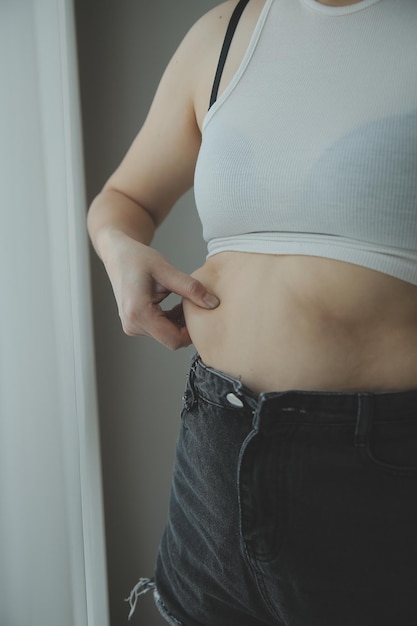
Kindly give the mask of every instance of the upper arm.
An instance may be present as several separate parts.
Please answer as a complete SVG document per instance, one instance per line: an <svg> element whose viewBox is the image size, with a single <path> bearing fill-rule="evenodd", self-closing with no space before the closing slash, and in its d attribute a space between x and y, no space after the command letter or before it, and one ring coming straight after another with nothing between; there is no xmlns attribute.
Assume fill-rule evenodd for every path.
<svg viewBox="0 0 417 626"><path fill-rule="evenodd" d="M207 96L207 104L224 31L227 26L227 19L219 23L219 9L226 16L233 11L237 0L230 0L204 16L192 27L180 45L164 72L145 122L119 166L106 183L105 188L119 191L136 202L149 213L156 225L160 224L178 198L192 186L196 162L201 142L201 135L196 116L196 102Z"/></svg>
<svg viewBox="0 0 417 626"><path fill-rule="evenodd" d="M184 58L184 53L180 46L164 72L145 122L140 130L122 161L105 185L105 189L114 189L128 196L149 212L156 223L160 223L176 200L192 185L193 172L200 144L200 135L196 122L192 102L191 78L187 70L187 62Z"/></svg>

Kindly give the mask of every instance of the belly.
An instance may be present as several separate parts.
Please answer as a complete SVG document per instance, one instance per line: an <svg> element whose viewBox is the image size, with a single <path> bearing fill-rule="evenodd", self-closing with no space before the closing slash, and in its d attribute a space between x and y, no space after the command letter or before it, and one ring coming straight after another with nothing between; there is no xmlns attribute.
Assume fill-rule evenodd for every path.
<svg viewBox="0 0 417 626"><path fill-rule="evenodd" d="M221 304L216 310L204 310L184 300L184 315L193 344L206 364L241 380L256 392L290 389L321 390L391 390L417 389L417 287L380 273L350 264L316 257L266 255L230 252L215 255L193 274L220 298Z"/></svg>

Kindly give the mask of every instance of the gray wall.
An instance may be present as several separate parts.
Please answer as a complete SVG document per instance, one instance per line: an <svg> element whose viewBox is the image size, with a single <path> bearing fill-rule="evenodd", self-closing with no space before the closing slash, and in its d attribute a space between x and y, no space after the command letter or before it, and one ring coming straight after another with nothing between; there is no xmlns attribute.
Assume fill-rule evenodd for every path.
<svg viewBox="0 0 417 626"><path fill-rule="evenodd" d="M152 576L155 554L165 522L175 442L179 425L179 412L185 377L192 349L173 353L146 338L132 339L123 334L109 283L100 262L92 255L92 272L96 350L103 471L111 621L112 626L120 626L126 622L127 605L122 601L139 577ZM92 199L124 154L144 119L162 72L178 44L190 26L217 2L210 0L153 0L147 3L130 0L117 1L77 0L76 6L87 186L88 198ZM191 192L178 205L158 233L154 245L182 270L190 271L203 263L205 250ZM134 623L144 626L157 626L164 623L154 608L152 598L143 597Z"/></svg>

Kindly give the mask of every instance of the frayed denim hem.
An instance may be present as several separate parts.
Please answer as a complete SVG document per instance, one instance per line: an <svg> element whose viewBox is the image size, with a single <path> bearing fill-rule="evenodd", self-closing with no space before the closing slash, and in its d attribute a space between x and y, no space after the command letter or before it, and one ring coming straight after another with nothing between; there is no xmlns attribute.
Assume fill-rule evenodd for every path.
<svg viewBox="0 0 417 626"><path fill-rule="evenodd" d="M128 598L125 599L126 602L129 602L130 606L130 612L128 616L128 620L131 619L135 611L139 596L144 594L150 591L155 591L156 589L154 579L150 578L141 578L132 590Z"/></svg>
<svg viewBox="0 0 417 626"><path fill-rule="evenodd" d="M128 598L124 600L130 604L130 611L128 617L130 621L136 609L136 608L139 597L140 596L150 591L153 591L155 604L162 617L172 626L183 626L183 624L172 615L169 612L166 608L158 592L153 578L141 578L132 590Z"/></svg>

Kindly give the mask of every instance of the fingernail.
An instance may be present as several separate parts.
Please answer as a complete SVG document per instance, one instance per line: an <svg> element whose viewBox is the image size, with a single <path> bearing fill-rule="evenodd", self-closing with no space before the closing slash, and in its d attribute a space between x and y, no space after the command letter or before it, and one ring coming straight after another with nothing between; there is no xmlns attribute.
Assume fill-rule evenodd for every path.
<svg viewBox="0 0 417 626"><path fill-rule="evenodd" d="M217 297L212 294L208 293L207 292L203 299L206 304L207 304L209 308L215 308L220 304L220 300Z"/></svg>

